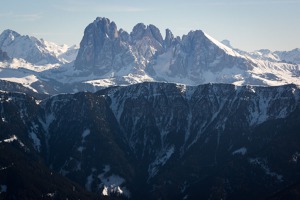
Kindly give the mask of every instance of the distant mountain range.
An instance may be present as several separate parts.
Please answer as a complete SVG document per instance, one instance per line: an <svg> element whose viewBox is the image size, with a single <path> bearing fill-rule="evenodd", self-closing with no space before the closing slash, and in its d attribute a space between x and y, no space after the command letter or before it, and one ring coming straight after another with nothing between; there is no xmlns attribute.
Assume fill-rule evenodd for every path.
<svg viewBox="0 0 300 200"><path fill-rule="evenodd" d="M231 83L237 85L256 85L267 86L288 84L292 83L300 85L299 75L300 51L296 49L286 52L272 52L268 50L261 50L253 52L247 52L231 47L229 41L222 44L207 34L199 30L190 32L182 37L174 37L170 30L166 30L164 39L159 29L153 25L137 24L130 33L118 28L116 24L108 19L99 17L86 27L79 49L75 46L69 47L65 45L59 45L29 36L23 36L11 30L4 31L0 36L0 47L11 59L0 64L1 71L0 79L20 83L36 92L54 94L65 92L73 92L85 90L92 91L110 86L121 85L129 85L146 81L159 82L169 82L190 85L197 85L207 83Z"/></svg>

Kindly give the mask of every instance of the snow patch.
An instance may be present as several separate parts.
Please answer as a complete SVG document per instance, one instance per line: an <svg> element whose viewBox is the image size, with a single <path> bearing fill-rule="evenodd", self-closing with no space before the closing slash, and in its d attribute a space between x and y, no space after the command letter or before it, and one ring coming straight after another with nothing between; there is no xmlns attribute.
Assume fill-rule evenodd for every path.
<svg viewBox="0 0 300 200"><path fill-rule="evenodd" d="M204 34L207 38L221 49L225 51L228 54L232 56L239 57L245 57L241 55L232 49L223 44L215 39L209 35L205 33Z"/></svg>
<svg viewBox="0 0 300 200"><path fill-rule="evenodd" d="M232 155L237 155L238 154L245 155L247 152L247 148L243 147L242 148L235 150L237 151L232 152Z"/></svg>
<svg viewBox="0 0 300 200"><path fill-rule="evenodd" d="M0 144L3 143L11 143L15 141L17 141L20 146L25 152L29 152L30 150L25 146L23 142L18 139L15 135L12 135L10 138L2 140L1 142L0 140Z"/></svg>
<svg viewBox="0 0 300 200"><path fill-rule="evenodd" d="M115 83L113 78L108 78L110 79L98 79L84 82L90 84L91 84L96 87L107 87L114 86L115 84Z"/></svg>
<svg viewBox="0 0 300 200"><path fill-rule="evenodd" d="M104 171L102 174L98 175L99 180L100 178L101 183L99 186L99 188L103 188L102 191L102 195L105 196L109 196L113 194L125 196L129 198L130 197L130 193L124 185L125 181L126 180L117 175L113 174L109 175L110 170L110 166L109 165L105 165L103 171Z"/></svg>
<svg viewBox="0 0 300 200"><path fill-rule="evenodd" d="M18 138L14 135L12 136L10 137L12 138L5 139L2 141L0 141L0 143L4 142L5 143L10 143L16 140L18 140Z"/></svg>
<svg viewBox="0 0 300 200"><path fill-rule="evenodd" d="M290 161L294 163L298 163L298 161L300 157L300 153L299 152L295 152L292 156L291 160Z"/></svg>
<svg viewBox="0 0 300 200"><path fill-rule="evenodd" d="M179 90L181 94L184 94L186 91L187 86L183 84L176 84L176 86Z"/></svg>
<svg viewBox="0 0 300 200"><path fill-rule="evenodd" d="M82 139L84 140L89 134L90 136L90 131L91 130L87 129L85 130L84 130L82 134Z"/></svg>
<svg viewBox="0 0 300 200"><path fill-rule="evenodd" d="M5 117L3 117L1 118L2 122L7 123L7 121Z"/></svg>
<svg viewBox="0 0 300 200"><path fill-rule="evenodd" d="M45 131L48 136L49 131L49 127L56 118L53 113L52 111L51 113L46 115L45 117L45 121L44 123L41 119L40 121L42 125L44 130L45 130Z"/></svg>
<svg viewBox="0 0 300 200"><path fill-rule="evenodd" d="M83 145L85 143L85 139L89 134L90 136L90 129L87 129L83 131L81 137L82 137L81 144ZM78 151L82 153L85 148L84 146L79 146L77 149Z"/></svg>
<svg viewBox="0 0 300 200"><path fill-rule="evenodd" d="M269 99L264 98L261 96L259 96L259 102L258 104L254 104L253 103L254 107L250 108L250 125L256 125L265 122L269 117L268 113L268 108L270 104L270 103Z"/></svg>
<svg viewBox="0 0 300 200"><path fill-rule="evenodd" d="M32 140L34 144L34 148L38 151L40 152L41 143L39 138L37 137L36 132L35 134L32 130L30 133L29 131L29 136Z"/></svg>
<svg viewBox="0 0 300 200"><path fill-rule="evenodd" d="M47 193L46 196L52 198L56 197L55 196L55 193Z"/></svg>

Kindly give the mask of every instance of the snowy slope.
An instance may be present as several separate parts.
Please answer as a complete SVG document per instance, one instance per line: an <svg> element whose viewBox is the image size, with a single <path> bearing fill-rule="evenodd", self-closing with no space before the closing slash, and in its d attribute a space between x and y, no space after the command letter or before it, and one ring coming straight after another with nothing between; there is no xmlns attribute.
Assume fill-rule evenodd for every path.
<svg viewBox="0 0 300 200"><path fill-rule="evenodd" d="M0 49L8 53L8 56L12 58L21 58L31 63L36 64L42 65L47 64L64 63L73 61L77 54L78 47L74 46L70 47L66 45L58 45L52 42L49 42L42 39L38 39L32 36L25 36L11 30L4 30L0 36Z"/></svg>
<svg viewBox="0 0 300 200"><path fill-rule="evenodd" d="M227 47L231 48L238 52L242 55L247 56L245 57L250 57L254 59L261 60L265 60L275 62L281 62L293 64L300 64L300 48L296 48L292 50L288 51L272 51L268 49L264 49L256 50L252 52L248 52L232 47L229 40L224 40L220 42Z"/></svg>
<svg viewBox="0 0 300 200"><path fill-rule="evenodd" d="M274 54L278 55L278 56L281 60L282 61L290 62L293 63L300 64L300 48L295 48L297 49L294 49L290 51L275 51Z"/></svg>

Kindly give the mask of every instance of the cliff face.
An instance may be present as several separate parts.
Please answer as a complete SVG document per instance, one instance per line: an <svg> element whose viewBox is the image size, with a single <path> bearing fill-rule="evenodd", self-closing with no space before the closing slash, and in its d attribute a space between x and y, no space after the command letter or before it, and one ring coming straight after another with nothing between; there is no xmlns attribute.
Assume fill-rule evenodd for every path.
<svg viewBox="0 0 300 200"><path fill-rule="evenodd" d="M158 29L152 25L146 27L144 24L137 24L133 29L132 33L128 33L122 30L117 30L117 27L115 23L106 18L97 18L93 23L89 24L85 30L83 38L80 44L80 49L75 62L75 68L78 69L92 72L99 75L103 75L114 72L115 73L122 71L129 71L136 72L145 68L148 61L156 51L162 49L163 40Z"/></svg>

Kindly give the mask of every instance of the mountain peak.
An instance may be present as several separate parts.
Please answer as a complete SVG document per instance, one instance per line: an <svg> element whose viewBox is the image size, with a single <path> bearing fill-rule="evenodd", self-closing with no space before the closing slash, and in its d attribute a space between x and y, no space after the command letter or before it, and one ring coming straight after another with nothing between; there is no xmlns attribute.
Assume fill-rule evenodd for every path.
<svg viewBox="0 0 300 200"><path fill-rule="evenodd" d="M174 41L174 36L172 32L170 31L172 30L166 29L165 41L165 45L167 48L171 46L173 39Z"/></svg>
<svg viewBox="0 0 300 200"><path fill-rule="evenodd" d="M99 23L97 22L104 21L110 23L110 20L108 18L102 17L96 17L96 20L95 18L94 23Z"/></svg>
<svg viewBox="0 0 300 200"><path fill-rule="evenodd" d="M132 39L135 40L141 40L144 36L152 37L156 40L161 44L163 43L163 39L159 29L155 26L151 24L146 26L146 25L142 23L137 23L139 24L135 25L130 35L131 35Z"/></svg>
<svg viewBox="0 0 300 200"><path fill-rule="evenodd" d="M133 28L132 32L130 34L133 40L138 40L142 38L147 28L147 26L146 25L142 23L137 23L139 24L136 24Z"/></svg>
<svg viewBox="0 0 300 200"><path fill-rule="evenodd" d="M0 47L5 43L10 43L16 39L17 38L21 36L20 34L12 30L8 29L7 29L3 31L0 36Z"/></svg>
<svg viewBox="0 0 300 200"><path fill-rule="evenodd" d="M2 35L11 35L9 34L16 36L22 36L20 34L15 31L10 29L8 29L4 30L1 34Z"/></svg>
<svg viewBox="0 0 300 200"><path fill-rule="evenodd" d="M116 24L112 21L112 22L107 18L101 17L97 17L92 24L93 24L95 29L101 33L102 33L104 37L108 36L110 38L117 38L118 36L118 32Z"/></svg>

